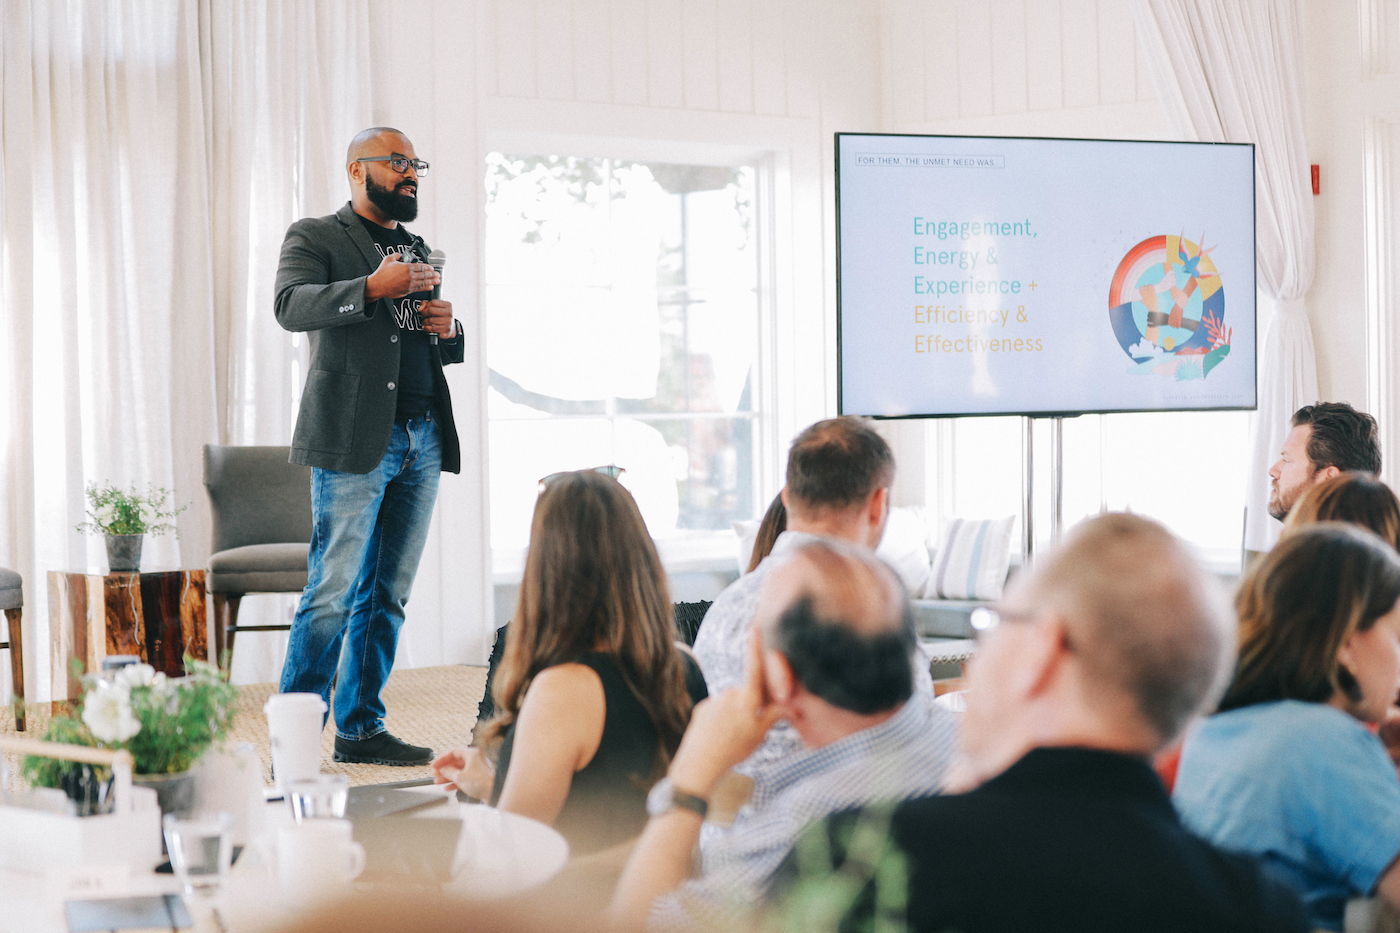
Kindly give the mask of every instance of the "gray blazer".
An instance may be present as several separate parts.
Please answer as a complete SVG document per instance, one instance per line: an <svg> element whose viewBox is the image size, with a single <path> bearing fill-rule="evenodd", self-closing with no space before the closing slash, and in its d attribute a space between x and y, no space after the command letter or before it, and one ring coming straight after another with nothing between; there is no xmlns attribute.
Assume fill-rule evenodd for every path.
<svg viewBox="0 0 1400 933"><path fill-rule="evenodd" d="M289 227L281 251L275 286L275 314L280 325L288 331L309 333L311 357L291 447L290 462L363 475L377 467L387 449L395 416L401 345L389 300L365 301L365 281L380 263L372 238L348 203L331 216L298 220ZM439 341L437 354L431 354L442 436L442 470L460 473L460 446L442 365L464 361L464 340Z"/></svg>

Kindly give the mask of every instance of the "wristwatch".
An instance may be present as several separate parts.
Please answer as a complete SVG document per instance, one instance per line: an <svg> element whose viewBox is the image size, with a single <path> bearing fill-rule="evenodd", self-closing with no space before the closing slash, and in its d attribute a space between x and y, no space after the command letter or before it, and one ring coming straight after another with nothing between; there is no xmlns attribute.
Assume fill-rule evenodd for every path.
<svg viewBox="0 0 1400 933"><path fill-rule="evenodd" d="M664 777L656 783L647 796L646 807L649 817L660 816L676 808L688 809L697 814L703 819L707 816L709 803L699 796L677 789L669 777Z"/></svg>

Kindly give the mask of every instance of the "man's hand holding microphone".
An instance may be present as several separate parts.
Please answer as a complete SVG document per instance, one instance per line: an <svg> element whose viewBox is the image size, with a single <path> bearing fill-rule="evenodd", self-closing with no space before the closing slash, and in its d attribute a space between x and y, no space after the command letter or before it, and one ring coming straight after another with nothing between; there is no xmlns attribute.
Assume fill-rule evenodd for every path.
<svg viewBox="0 0 1400 933"><path fill-rule="evenodd" d="M423 329L435 338L452 339L457 335L451 303L440 298L441 273L427 262L417 262L395 251L385 256L376 270L366 279L365 296L367 301L400 298L416 292L431 290L434 296L419 307Z"/></svg>

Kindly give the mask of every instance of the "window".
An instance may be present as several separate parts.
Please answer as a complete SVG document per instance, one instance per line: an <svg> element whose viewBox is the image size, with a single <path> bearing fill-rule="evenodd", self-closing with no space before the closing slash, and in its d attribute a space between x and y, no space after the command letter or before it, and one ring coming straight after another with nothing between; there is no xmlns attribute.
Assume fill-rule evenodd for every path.
<svg viewBox="0 0 1400 933"><path fill-rule="evenodd" d="M1081 418L1082 425L1065 424L1065 519L1067 524L1099 510L1085 501L1096 494L1102 507L1112 510L1129 510L1159 520L1193 547L1200 557L1221 569L1238 568L1241 555L1247 472L1251 461L1250 412L1222 411L1108 415ZM1079 490L1080 506L1071 512L1071 489Z"/></svg>
<svg viewBox="0 0 1400 933"><path fill-rule="evenodd" d="M620 466L653 536L661 541L728 532L731 520L755 515L755 396L759 339L753 167L667 164L552 155L496 154L487 155L485 268L492 545L501 558L526 546L539 478L554 472L611 464Z"/></svg>
<svg viewBox="0 0 1400 933"><path fill-rule="evenodd" d="M1158 520L1191 545L1202 559L1221 569L1237 568L1241 553L1246 474L1250 460L1250 413L1230 411L1092 415L1064 419L1063 528L1104 510L1129 510ZM1022 539L1018 521L1023 507L1024 421L1018 417L956 419L931 436L939 438L930 483L945 475L938 490L929 490L929 502L939 502L941 518L1018 515L1017 542ZM1048 547L1050 527L1050 421L1035 422L1035 528L1038 548Z"/></svg>

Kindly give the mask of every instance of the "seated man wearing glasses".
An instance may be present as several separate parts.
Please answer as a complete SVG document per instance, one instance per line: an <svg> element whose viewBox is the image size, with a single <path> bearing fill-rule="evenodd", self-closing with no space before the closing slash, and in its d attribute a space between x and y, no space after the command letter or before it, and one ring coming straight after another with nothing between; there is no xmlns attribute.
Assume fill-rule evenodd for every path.
<svg viewBox="0 0 1400 933"><path fill-rule="evenodd" d="M1227 855L1184 830L1149 762L1199 712L1214 705L1232 672L1236 625L1219 589L1169 531L1146 519L1113 513L1085 522L1009 591L999 614L981 617L984 636L970 673L958 779L970 792L839 814L803 834L779 870L771 893L773 915L784 929L886 929L1004 933L1028 931L1302 931L1309 928L1297 895L1243 856Z"/></svg>
<svg viewBox="0 0 1400 933"><path fill-rule="evenodd" d="M339 665L334 704L336 761L402 765L428 764L433 750L408 744L385 731L381 691L394 662L399 629L426 538L441 471L460 471L460 452L443 365L464 360L464 342L449 302L432 297L440 278L428 261L428 247L400 225L416 218L418 185L429 164L417 159L411 142L397 130L378 126L359 133L350 144L346 160L352 200L333 215L296 221L285 235L275 285L275 316L284 330L308 333L311 355L289 460L312 467L313 530L309 556L309 580L295 615L280 683L281 692L312 692L327 698Z"/></svg>

